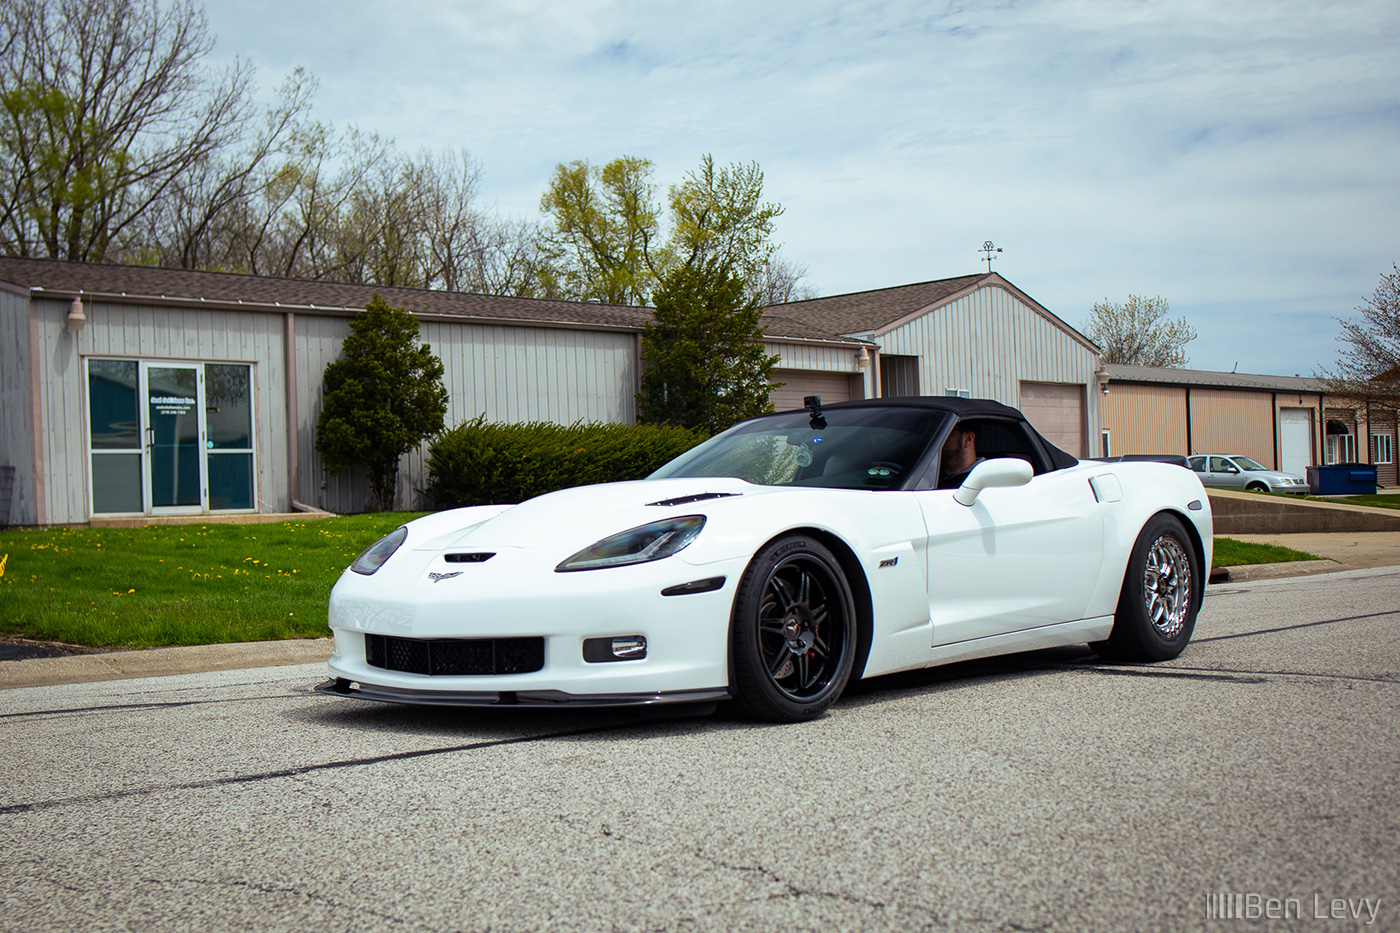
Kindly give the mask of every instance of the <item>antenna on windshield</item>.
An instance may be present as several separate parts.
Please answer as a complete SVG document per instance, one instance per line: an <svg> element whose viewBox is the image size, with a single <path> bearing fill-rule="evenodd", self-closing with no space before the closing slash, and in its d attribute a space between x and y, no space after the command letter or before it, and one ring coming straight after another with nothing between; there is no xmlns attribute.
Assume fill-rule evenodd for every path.
<svg viewBox="0 0 1400 933"><path fill-rule="evenodd" d="M827 424L822 412L821 400L820 396L804 396L803 403L805 408L811 415L809 423L811 428L819 430L825 428Z"/></svg>

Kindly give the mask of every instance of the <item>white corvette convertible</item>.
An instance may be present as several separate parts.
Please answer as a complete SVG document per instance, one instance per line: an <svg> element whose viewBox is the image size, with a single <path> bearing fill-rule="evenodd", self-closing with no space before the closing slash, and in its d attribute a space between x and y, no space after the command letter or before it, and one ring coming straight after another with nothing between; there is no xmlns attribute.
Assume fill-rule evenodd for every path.
<svg viewBox="0 0 1400 933"><path fill-rule="evenodd" d="M755 717L790 722L819 715L838 698L850 680L990 655L1087 642L1103 657L1149 662L1178 656L1192 633L1212 552L1212 514L1195 473L1167 463L1078 461L1042 438L1016 410L995 402L952 398L904 398L845 403L749 419L708 440L641 481L567 489L514 505L462 508L413 520L368 548L340 578L329 599L334 648L323 693L401 703L510 706L699 703L730 699ZM970 436L977 463L950 489L940 461L962 458Z"/></svg>

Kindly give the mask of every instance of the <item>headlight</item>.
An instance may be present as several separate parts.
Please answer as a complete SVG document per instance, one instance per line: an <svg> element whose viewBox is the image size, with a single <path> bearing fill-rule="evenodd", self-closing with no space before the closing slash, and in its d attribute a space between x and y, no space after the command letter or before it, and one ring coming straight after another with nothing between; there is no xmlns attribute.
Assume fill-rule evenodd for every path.
<svg viewBox="0 0 1400 933"><path fill-rule="evenodd" d="M574 554L555 568L557 572L579 571L636 564L658 560L675 554L691 543L703 527L706 520L704 516L685 516L651 523L624 531L605 538Z"/></svg>
<svg viewBox="0 0 1400 933"><path fill-rule="evenodd" d="M383 565L402 544L407 536L407 527L401 527L381 538L360 554L350 566L350 570L363 575L372 575Z"/></svg>

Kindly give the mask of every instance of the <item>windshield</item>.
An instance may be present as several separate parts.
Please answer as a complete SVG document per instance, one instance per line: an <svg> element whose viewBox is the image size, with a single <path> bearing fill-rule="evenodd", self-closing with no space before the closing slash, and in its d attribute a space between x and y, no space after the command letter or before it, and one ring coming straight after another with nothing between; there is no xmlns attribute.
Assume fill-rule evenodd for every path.
<svg viewBox="0 0 1400 933"><path fill-rule="evenodd" d="M1233 458L1237 465L1246 470L1257 471L1267 470L1268 468L1255 461L1250 458L1241 456L1237 456Z"/></svg>
<svg viewBox="0 0 1400 933"><path fill-rule="evenodd" d="M707 477L733 477L762 485L793 485L861 489L899 489L950 414L942 411L914 408L859 408L827 411L825 428L812 428L807 412L781 414L741 423L689 451L654 472L650 478Z"/></svg>

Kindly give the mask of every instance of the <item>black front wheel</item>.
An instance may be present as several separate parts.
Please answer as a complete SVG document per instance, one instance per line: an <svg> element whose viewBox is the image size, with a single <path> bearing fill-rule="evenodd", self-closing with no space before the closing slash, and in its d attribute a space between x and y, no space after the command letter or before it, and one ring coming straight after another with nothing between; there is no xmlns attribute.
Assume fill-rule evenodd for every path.
<svg viewBox="0 0 1400 933"><path fill-rule="evenodd" d="M1181 521L1169 514L1159 514L1150 519L1138 537L1130 556L1111 633L1107 640L1090 645L1100 656L1113 660L1132 661L1160 661L1177 657L1190 640L1201 601L1203 577L1199 561Z"/></svg>
<svg viewBox="0 0 1400 933"><path fill-rule="evenodd" d="M820 716L842 693L852 672L856 640L854 602L848 582L835 556L822 544L804 536L794 535L776 540L760 551L749 565L737 591L731 623L731 643L736 703L754 718L791 723Z"/></svg>

